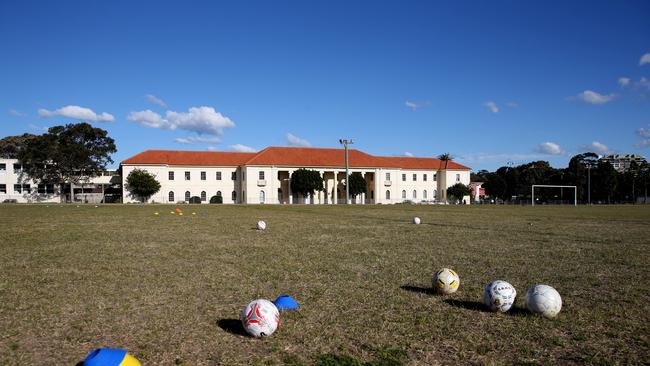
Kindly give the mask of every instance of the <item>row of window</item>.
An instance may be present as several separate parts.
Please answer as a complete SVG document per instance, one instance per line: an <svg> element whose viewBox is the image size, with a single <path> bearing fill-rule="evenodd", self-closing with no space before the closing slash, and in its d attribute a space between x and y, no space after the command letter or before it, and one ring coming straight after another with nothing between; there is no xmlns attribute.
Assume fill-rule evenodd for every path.
<svg viewBox="0 0 650 366"><path fill-rule="evenodd" d="M425 199L429 199L427 190L423 190L422 195L422 199L427 200ZM401 198L403 199L407 199L407 192L406 190L402 190L401 194ZM417 191L413 189L412 194L412 199L416 199L418 198ZM390 192L388 189L386 192L386 199L390 201ZM433 192L433 198L435 199L437 195L437 191L435 189Z"/></svg>
<svg viewBox="0 0 650 366"><path fill-rule="evenodd" d="M426 173L422 174L422 180L426 182L428 180L428 176ZM413 173L412 177L412 181L417 181L418 174L417 173ZM403 173L402 176L402 181L406 181L407 179L407 174ZM434 173L432 175L434 183L436 180L437 182L437 175L438 174ZM390 173L386 173L386 180L390 182ZM456 182L460 182L460 174L456 174Z"/></svg>
<svg viewBox="0 0 650 366"><path fill-rule="evenodd" d="M54 184L39 184L37 187L37 192L40 194L54 194ZM14 192L19 194L24 193L31 193L31 186L28 184L19 185L21 184L14 184ZM7 194L7 188L6 184L0 184L0 194Z"/></svg>
<svg viewBox="0 0 650 366"><path fill-rule="evenodd" d="M169 171L168 174L168 180L175 180L175 172L173 171ZM191 172L189 171L185 171L184 174L185 180L191 180ZM205 171L201 171L200 174L200 180L207 180L207 175ZM222 181L222 173L221 171L217 171L215 175L216 180L220 181L221 179ZM231 173L231 179L233 180L237 180L237 172L235 171ZM263 176L263 172L261 172L261 176Z"/></svg>
<svg viewBox="0 0 650 366"><path fill-rule="evenodd" d="M175 202L175 194L173 191L169 191L168 194L168 201L171 202ZM202 191L200 194L200 198L204 203L208 199L206 191ZM189 201L192 196L190 191L186 191L184 195L184 199L185 201ZM236 202L237 197L237 193L236 191L232 191L231 199ZM217 196L222 197L222 192L217 190L216 195Z"/></svg>

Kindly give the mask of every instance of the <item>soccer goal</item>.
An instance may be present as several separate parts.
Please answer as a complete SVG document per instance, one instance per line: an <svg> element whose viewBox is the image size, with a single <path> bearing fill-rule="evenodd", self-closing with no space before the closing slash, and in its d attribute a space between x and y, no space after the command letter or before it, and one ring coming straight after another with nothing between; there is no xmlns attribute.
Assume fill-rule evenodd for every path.
<svg viewBox="0 0 650 366"><path fill-rule="evenodd" d="M565 188L572 188L574 192L573 196L574 200L573 206L577 206L577 188L576 186L556 185L532 185L531 188L531 203L533 207L535 204L535 189L538 188L560 188L561 190Z"/></svg>

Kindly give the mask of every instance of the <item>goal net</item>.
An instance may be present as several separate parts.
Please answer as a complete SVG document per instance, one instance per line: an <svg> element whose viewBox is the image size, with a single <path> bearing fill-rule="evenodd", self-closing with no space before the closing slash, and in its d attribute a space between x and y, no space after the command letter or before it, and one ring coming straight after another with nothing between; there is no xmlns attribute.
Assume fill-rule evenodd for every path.
<svg viewBox="0 0 650 366"><path fill-rule="evenodd" d="M565 201L570 201L575 207L577 204L577 186L557 185L531 185L531 203L534 207L535 204L545 204L549 203L556 204L564 204Z"/></svg>

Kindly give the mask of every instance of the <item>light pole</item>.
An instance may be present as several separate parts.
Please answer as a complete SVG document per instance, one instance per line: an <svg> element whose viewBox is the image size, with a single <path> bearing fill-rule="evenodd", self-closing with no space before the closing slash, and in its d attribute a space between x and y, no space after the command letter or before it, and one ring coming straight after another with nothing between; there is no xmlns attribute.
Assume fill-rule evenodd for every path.
<svg viewBox="0 0 650 366"><path fill-rule="evenodd" d="M346 204L350 204L349 189L349 175L348 154L348 145L354 143L353 139L347 140L349 139L340 139L339 142L344 146L345 150L345 158L346 176L345 180L346 192Z"/></svg>

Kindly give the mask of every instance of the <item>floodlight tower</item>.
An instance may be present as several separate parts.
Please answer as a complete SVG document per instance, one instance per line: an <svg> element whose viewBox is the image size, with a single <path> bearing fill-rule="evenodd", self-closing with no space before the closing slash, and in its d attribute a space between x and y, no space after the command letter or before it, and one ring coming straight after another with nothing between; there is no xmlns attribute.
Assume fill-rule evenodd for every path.
<svg viewBox="0 0 650 366"><path fill-rule="evenodd" d="M346 204L350 204L351 203L349 195L349 174L348 153L348 145L352 144L354 143L353 139L341 139L340 138L339 143L343 145L345 149L345 156L346 176L345 180L346 190Z"/></svg>

